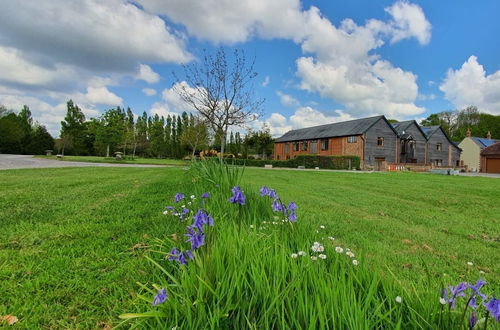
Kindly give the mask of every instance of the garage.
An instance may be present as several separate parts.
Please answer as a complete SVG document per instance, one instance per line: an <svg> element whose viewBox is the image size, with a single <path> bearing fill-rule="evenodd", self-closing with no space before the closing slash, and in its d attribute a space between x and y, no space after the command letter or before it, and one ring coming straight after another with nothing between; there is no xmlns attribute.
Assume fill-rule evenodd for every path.
<svg viewBox="0 0 500 330"><path fill-rule="evenodd" d="M481 171L485 173L500 173L500 141L484 149L481 153Z"/></svg>

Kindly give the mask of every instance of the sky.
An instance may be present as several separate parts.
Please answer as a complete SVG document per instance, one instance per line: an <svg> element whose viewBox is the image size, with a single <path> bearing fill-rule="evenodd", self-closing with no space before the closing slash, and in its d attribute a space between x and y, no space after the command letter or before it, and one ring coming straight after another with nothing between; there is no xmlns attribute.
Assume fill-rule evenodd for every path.
<svg viewBox="0 0 500 330"><path fill-rule="evenodd" d="M87 118L97 117L107 109L117 106L130 107L137 116L144 112L166 116L190 110L172 89L174 83L182 83L183 65L197 63L205 51L212 54L220 47L243 49L248 58L255 58L255 69L258 74L254 81L255 97L265 99L262 116L248 127L259 130L265 123L276 137L292 129L378 115L399 120L422 119L433 113L474 105L484 112L500 115L500 21L497 17L500 10L500 0L469 1L465 0L442 1L328 0L303 1L295 0L142 0L16 1L0 0L0 104L17 111L25 104L29 106L35 120L46 126L53 136L59 136L60 122L65 117L67 100L71 99L82 108Z"/></svg>

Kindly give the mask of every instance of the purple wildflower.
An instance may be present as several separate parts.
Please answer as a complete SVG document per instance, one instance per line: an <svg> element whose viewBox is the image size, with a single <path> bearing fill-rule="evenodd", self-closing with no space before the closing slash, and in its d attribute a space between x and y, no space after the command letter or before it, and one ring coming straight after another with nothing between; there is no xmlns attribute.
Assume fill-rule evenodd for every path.
<svg viewBox="0 0 500 330"><path fill-rule="evenodd" d="M153 300L152 305L155 306L156 306L165 302L168 297L168 295L165 288L163 288L159 290Z"/></svg>
<svg viewBox="0 0 500 330"><path fill-rule="evenodd" d="M193 224L193 226L197 228L200 232L201 231L203 230L203 226L206 225L213 226L214 224L213 218L207 213L202 209L200 209L193 218L194 219Z"/></svg>
<svg viewBox="0 0 500 330"><path fill-rule="evenodd" d="M187 227L188 233L184 235L188 237L189 238L185 241L187 242L191 242L191 250L195 250L204 245L204 239L205 237L203 232L197 232L192 228L194 227Z"/></svg>
<svg viewBox="0 0 500 330"><path fill-rule="evenodd" d="M469 329L472 329L476 324L478 320L478 317L476 312L472 312L470 317L469 320Z"/></svg>
<svg viewBox="0 0 500 330"><path fill-rule="evenodd" d="M290 202L287 209L290 210L292 210L293 211L297 209L297 205L293 202Z"/></svg>
<svg viewBox="0 0 500 330"><path fill-rule="evenodd" d="M468 306L475 310L477 308L476 299L476 295L472 295L472 296L469 300Z"/></svg>
<svg viewBox="0 0 500 330"><path fill-rule="evenodd" d="M237 203L241 205L245 205L246 198L242 191L240 187L236 186L232 188L233 195L232 196L229 200L230 203Z"/></svg>
<svg viewBox="0 0 500 330"><path fill-rule="evenodd" d="M178 256L177 261L182 265L188 264L187 263L187 259L186 261L185 255L186 254L182 253Z"/></svg>
<svg viewBox="0 0 500 330"><path fill-rule="evenodd" d="M180 220L183 221L185 220L185 216L189 213L189 209L188 209L184 207L180 214L179 215Z"/></svg>
<svg viewBox="0 0 500 330"><path fill-rule="evenodd" d="M277 197L273 202L272 204L272 208L274 212L284 211L282 210L284 210L283 206L281 202Z"/></svg>
<svg viewBox="0 0 500 330"><path fill-rule="evenodd" d="M469 288L473 291L473 295L477 295L481 297L484 300L488 299L486 298L488 297L484 294L480 292L480 290L486 283L486 281L482 279L479 279L476 283L475 285L468 285Z"/></svg>
<svg viewBox="0 0 500 330"><path fill-rule="evenodd" d="M172 206L168 206L167 205L166 210L172 211L175 211L175 208Z"/></svg>
<svg viewBox="0 0 500 330"><path fill-rule="evenodd" d="M262 186L260 190L260 195L263 196L267 196L269 192L269 188L265 187L267 186Z"/></svg>
<svg viewBox="0 0 500 330"><path fill-rule="evenodd" d="M292 212L288 215L288 220L291 222L296 222L297 218L296 214L294 211Z"/></svg>
<svg viewBox="0 0 500 330"><path fill-rule="evenodd" d="M189 259L189 260L193 260L194 258L194 257L191 251L189 250L187 250L184 252L185 254Z"/></svg>
<svg viewBox="0 0 500 330"><path fill-rule="evenodd" d="M202 194L201 197L201 198L206 199L210 198L210 196L209 192L206 192Z"/></svg>
<svg viewBox="0 0 500 330"><path fill-rule="evenodd" d="M175 203L177 203L185 197L184 194L180 193L176 193L175 197L174 198Z"/></svg>
<svg viewBox="0 0 500 330"><path fill-rule="evenodd" d="M447 292L445 288L443 297L449 304L450 302L450 307L453 309L455 306L455 299L458 297L465 297L465 293L463 292L467 289L467 285L465 282L461 282L454 288L453 286L449 286L450 296L449 300L448 298L447 300Z"/></svg>
<svg viewBox="0 0 500 330"><path fill-rule="evenodd" d="M499 322L500 322L500 300L499 300L494 297L492 297L488 302L484 304L484 305L491 315Z"/></svg>
<svg viewBox="0 0 500 330"><path fill-rule="evenodd" d="M179 256L179 252L175 246L169 253L168 261L169 260L174 261L172 260L177 260L178 256Z"/></svg>

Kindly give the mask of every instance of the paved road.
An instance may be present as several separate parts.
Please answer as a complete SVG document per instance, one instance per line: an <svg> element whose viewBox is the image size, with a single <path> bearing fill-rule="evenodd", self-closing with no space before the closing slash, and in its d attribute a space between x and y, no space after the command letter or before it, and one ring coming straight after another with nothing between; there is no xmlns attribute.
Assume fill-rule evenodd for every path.
<svg viewBox="0 0 500 330"><path fill-rule="evenodd" d="M22 155L0 154L0 170L11 169L34 168L49 168L72 167L168 167L164 165L126 164L100 163L82 162L62 161L39 158L35 158L30 155Z"/></svg>

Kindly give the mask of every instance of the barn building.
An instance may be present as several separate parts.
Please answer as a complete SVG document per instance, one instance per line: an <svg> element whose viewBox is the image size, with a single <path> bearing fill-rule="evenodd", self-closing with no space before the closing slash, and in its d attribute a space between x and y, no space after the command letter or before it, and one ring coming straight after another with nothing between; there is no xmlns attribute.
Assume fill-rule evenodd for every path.
<svg viewBox="0 0 500 330"><path fill-rule="evenodd" d="M358 156L361 161L361 167L367 169L384 170L387 164L415 163L422 164L433 164L437 166L454 166L459 162L460 150L447 136L440 127L420 127L414 120L390 124L384 115L299 129L289 131L275 141L274 160L287 160L303 154L314 154L328 156Z"/></svg>
<svg viewBox="0 0 500 330"><path fill-rule="evenodd" d="M500 173L500 142L491 145L482 150L481 155L481 172L488 173Z"/></svg>

